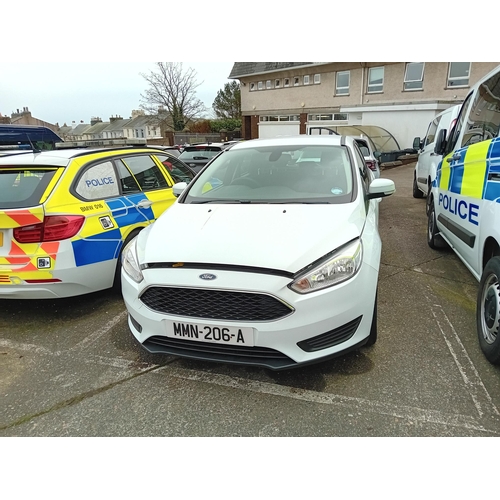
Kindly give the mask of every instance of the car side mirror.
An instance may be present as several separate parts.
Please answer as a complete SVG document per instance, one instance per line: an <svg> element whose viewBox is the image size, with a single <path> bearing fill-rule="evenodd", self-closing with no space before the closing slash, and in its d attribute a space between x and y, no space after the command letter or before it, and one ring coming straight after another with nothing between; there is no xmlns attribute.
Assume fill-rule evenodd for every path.
<svg viewBox="0 0 500 500"><path fill-rule="evenodd" d="M422 149L422 146L423 144L420 137L415 137L413 141L413 149Z"/></svg>
<svg viewBox="0 0 500 500"><path fill-rule="evenodd" d="M446 147L446 142L447 130L445 129L441 129L438 133L435 142L434 152L439 155L443 155L445 151Z"/></svg>
<svg viewBox="0 0 500 500"><path fill-rule="evenodd" d="M370 183L368 193L368 199L383 198L392 195L395 191L395 184L392 180L383 178L375 179Z"/></svg>
<svg viewBox="0 0 500 500"><path fill-rule="evenodd" d="M188 185L188 183L184 182L181 182L174 184L172 188L173 195L177 198L179 197L186 188Z"/></svg>

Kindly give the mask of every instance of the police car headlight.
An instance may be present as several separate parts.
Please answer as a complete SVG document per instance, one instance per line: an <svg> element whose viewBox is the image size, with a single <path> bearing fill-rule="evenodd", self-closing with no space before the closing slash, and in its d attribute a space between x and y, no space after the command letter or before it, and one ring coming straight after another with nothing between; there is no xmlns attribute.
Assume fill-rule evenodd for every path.
<svg viewBox="0 0 500 500"><path fill-rule="evenodd" d="M144 278L139 266L137 256L136 244L137 238L134 238L124 249L122 255L122 265L123 269L128 276L137 283L140 283Z"/></svg>
<svg viewBox="0 0 500 500"><path fill-rule="evenodd" d="M293 283L289 285L292 290L298 293L305 294L336 285L345 281L353 277L358 271L362 262L362 242L358 239L347 244L332 255L327 256L324 260L315 265L312 269L308 269L305 273L296 278Z"/></svg>

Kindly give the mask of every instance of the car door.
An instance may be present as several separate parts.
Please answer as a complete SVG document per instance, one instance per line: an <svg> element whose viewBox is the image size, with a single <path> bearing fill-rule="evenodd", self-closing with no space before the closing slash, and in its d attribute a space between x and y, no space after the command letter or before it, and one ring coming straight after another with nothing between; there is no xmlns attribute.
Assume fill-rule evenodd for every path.
<svg viewBox="0 0 500 500"><path fill-rule="evenodd" d="M437 116L430 124L426 135L423 142L423 147L418 157L417 172L417 183L419 188L426 194L428 190L428 180L431 170L431 166L437 156L435 152L434 153L435 140L442 116ZM435 170L436 164L434 168Z"/></svg>

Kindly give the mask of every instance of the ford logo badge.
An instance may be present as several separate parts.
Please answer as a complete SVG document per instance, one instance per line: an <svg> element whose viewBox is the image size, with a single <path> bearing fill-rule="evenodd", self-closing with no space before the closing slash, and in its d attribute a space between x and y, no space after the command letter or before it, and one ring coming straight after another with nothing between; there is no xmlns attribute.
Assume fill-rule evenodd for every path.
<svg viewBox="0 0 500 500"><path fill-rule="evenodd" d="M213 274L208 273L204 273L199 276L200 279L209 281L214 280L218 277L217 276Z"/></svg>

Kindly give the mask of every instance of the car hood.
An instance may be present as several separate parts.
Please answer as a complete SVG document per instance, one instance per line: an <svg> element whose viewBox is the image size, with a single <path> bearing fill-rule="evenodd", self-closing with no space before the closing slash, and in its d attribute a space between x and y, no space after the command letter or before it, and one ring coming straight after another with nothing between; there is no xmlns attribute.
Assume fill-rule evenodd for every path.
<svg viewBox="0 0 500 500"><path fill-rule="evenodd" d="M204 205L175 203L147 230L142 232L139 241L141 264L159 262L207 263L261 267L295 272L299 270L351 240L361 235L365 219L364 207L356 203L333 205L295 205L269 204L247 205L241 204Z"/></svg>

